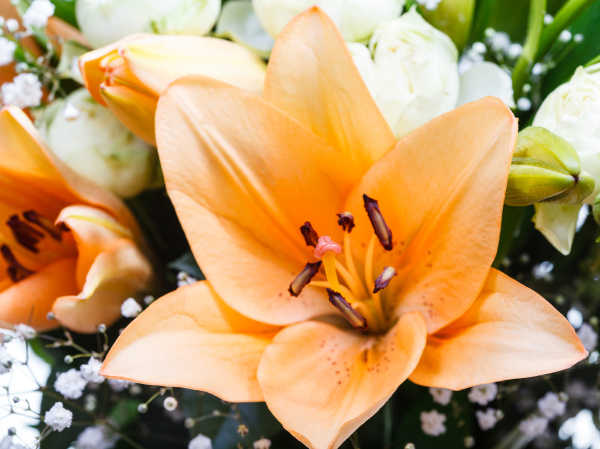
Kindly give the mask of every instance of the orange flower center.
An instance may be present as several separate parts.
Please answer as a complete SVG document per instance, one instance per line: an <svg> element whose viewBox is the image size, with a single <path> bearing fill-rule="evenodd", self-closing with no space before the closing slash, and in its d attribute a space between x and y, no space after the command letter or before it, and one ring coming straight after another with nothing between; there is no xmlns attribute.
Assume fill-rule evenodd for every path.
<svg viewBox="0 0 600 449"><path fill-rule="evenodd" d="M0 253L7 265L7 272L11 280L16 283L26 278L42 267L59 259L77 254L73 238L63 239L63 231L69 229L64 225L56 225L49 219L31 210L22 213L20 217L16 214L9 217L6 223L12 233L14 241L6 241L0 245Z"/></svg>
<svg viewBox="0 0 600 449"><path fill-rule="evenodd" d="M314 256L321 261L314 263L307 263L304 269L290 285L289 293L297 297L306 284L327 289L330 301L355 329L377 333L385 332L392 324L384 312L380 291L385 288L397 273L393 267L386 267L377 279L373 279L373 263L375 246L378 239L386 251L392 249L392 234L383 217L376 201L363 194L366 211L374 229L374 233L367 248L364 264L364 272L362 276L358 272L352 253L351 230L355 227L352 213L346 212L338 215L338 223L344 230L344 240L342 245L332 241L329 236L319 236L308 221L300 229L308 246L315 246ZM326 280L313 280L318 273L322 264L324 268ZM343 261L337 260L336 255L343 254Z"/></svg>

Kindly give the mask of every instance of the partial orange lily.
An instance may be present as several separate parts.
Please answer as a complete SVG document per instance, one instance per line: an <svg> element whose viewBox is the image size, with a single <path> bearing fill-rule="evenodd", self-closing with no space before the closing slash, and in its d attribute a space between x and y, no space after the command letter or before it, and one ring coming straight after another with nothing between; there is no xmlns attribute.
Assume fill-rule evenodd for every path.
<svg viewBox="0 0 600 449"><path fill-rule="evenodd" d="M34 126L20 109L8 106L0 112L0 323L15 325L21 323L28 324L40 331L53 328L60 324L79 332L95 332L99 324L110 325L120 317L120 305L127 297L152 289L153 272L141 234L135 220L124 204L113 195L74 173L46 148ZM47 313L54 312L55 320L47 319Z"/></svg>
<svg viewBox="0 0 600 449"><path fill-rule="evenodd" d="M538 294L490 267L497 249L505 188L517 133L516 118L502 102L491 97L466 105L437 118L397 142L365 86L336 27L322 11L314 7L293 20L278 38L268 67L263 99L208 77L192 76L176 80L161 97L157 112L157 139L167 187L197 260L208 280L177 290L156 301L125 330L107 356L101 372L105 376L149 384L177 386L207 391L231 402L265 401L274 416L301 442L313 449L336 449L365 421L377 412L406 378L421 385L458 389L501 380L539 375L568 368L587 354L568 321Z"/></svg>
<svg viewBox="0 0 600 449"><path fill-rule="evenodd" d="M158 36L146 34L139 34L130 36L110 45L85 54L80 59L80 67L86 86L96 101L110 109L118 119L134 133L150 144L156 145L154 131L154 117L159 96L174 79L190 74L199 74L212 77L232 84L255 94L260 94L264 80L266 65L263 61L241 45L221 39L192 36Z"/></svg>

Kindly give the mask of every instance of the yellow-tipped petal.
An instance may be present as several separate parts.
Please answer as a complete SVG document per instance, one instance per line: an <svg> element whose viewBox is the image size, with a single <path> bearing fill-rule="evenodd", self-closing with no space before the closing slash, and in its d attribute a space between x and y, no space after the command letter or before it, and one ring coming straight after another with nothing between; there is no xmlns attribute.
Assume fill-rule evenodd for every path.
<svg viewBox="0 0 600 449"><path fill-rule="evenodd" d="M264 400L256 377L259 361L265 348L271 341L277 329L251 320L237 313L222 301L207 282L202 281L190 286L181 288L157 300L129 325L113 346L106 358L101 373L106 377L130 380L139 383L181 387L206 391L232 402L251 402Z"/></svg>
<svg viewBox="0 0 600 449"><path fill-rule="evenodd" d="M285 428L308 447L314 449L336 449L361 425L381 408L397 388L409 375L417 364L424 348L426 337L426 327L423 319L418 313L404 315L385 336L377 337L348 330L342 330L330 324L314 322L307 322L289 327L280 332L266 349L259 366L258 377L268 407Z"/></svg>
<svg viewBox="0 0 600 449"><path fill-rule="evenodd" d="M421 361L410 377L411 381L423 385L458 390L476 385L518 378L537 376L566 369L586 357L587 353L571 324L541 296L496 270L491 269L482 292L465 314L449 325L429 337Z"/></svg>
<svg viewBox="0 0 600 449"><path fill-rule="evenodd" d="M320 8L313 7L289 22L277 39L269 62L265 84L264 98L289 114L330 144L340 149L347 158L359 161L367 168L395 144L395 137L375 103L354 63L347 46L334 23Z"/></svg>
<svg viewBox="0 0 600 449"><path fill-rule="evenodd" d="M119 52L134 76L138 78L142 85L154 92L158 97L172 81L184 75L195 74L208 76L234 85L251 93L258 94L262 93L266 67L262 60L241 45L226 40L208 37L186 36L151 36L120 46Z"/></svg>
<svg viewBox="0 0 600 449"><path fill-rule="evenodd" d="M106 105L121 122L131 131L139 137L151 145L156 146L155 133L155 115L158 99L157 98L125 86L114 85L116 86L105 86L101 87L101 93Z"/></svg>

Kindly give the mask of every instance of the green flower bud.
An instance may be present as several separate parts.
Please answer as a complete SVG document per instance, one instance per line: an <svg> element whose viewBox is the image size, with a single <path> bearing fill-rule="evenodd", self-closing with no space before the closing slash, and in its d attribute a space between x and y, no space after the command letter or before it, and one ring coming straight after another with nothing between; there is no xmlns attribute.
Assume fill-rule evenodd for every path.
<svg viewBox="0 0 600 449"><path fill-rule="evenodd" d="M525 206L543 201L547 201L562 204L575 205L580 203L593 192L595 185L594 179L587 173L582 171L579 157L571 145L560 137L541 127L530 127L522 130L519 134L509 174L505 204L512 206Z"/></svg>

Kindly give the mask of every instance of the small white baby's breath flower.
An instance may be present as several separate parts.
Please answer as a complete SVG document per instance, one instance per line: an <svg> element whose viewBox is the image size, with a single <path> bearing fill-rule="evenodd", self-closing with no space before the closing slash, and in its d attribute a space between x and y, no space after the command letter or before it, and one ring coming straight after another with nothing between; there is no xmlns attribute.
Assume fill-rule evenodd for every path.
<svg viewBox="0 0 600 449"><path fill-rule="evenodd" d="M446 405L450 403L453 391L445 388L441 388L429 387L429 391L433 398L434 402L438 403L442 405Z"/></svg>
<svg viewBox="0 0 600 449"><path fill-rule="evenodd" d="M253 443L253 449L270 449L271 445L271 441L269 439L265 438L261 438L261 439L254 442Z"/></svg>
<svg viewBox="0 0 600 449"><path fill-rule="evenodd" d="M168 411L173 411L177 408L178 404L177 400L173 397L170 396L166 398L165 399L163 403L164 408Z"/></svg>
<svg viewBox="0 0 600 449"><path fill-rule="evenodd" d="M485 412L480 410L476 411L475 414L480 428L485 431L492 429L496 424L498 420L497 417L496 410L492 408L487 408Z"/></svg>
<svg viewBox="0 0 600 449"><path fill-rule="evenodd" d="M88 427L79 435L75 444L75 449L109 449L113 448L119 437L119 436L106 426L104 425L94 425L96 426Z"/></svg>
<svg viewBox="0 0 600 449"><path fill-rule="evenodd" d="M469 400L474 403L481 405L486 405L495 399L498 391L497 385L495 383L486 384L472 387L468 395Z"/></svg>
<svg viewBox="0 0 600 449"><path fill-rule="evenodd" d="M212 444L211 439L201 434L198 434L197 436L190 441L188 445L188 449L212 449Z"/></svg>
<svg viewBox="0 0 600 449"><path fill-rule="evenodd" d="M141 313L142 309L139 303L133 298L128 298L122 303L121 308L121 313L123 317L129 318L133 318L137 316Z"/></svg>
<svg viewBox="0 0 600 449"><path fill-rule="evenodd" d="M520 423L519 428L525 435L532 437L536 437L543 433L546 429L548 425L548 419L543 417L534 416L524 420Z"/></svg>
<svg viewBox="0 0 600 449"><path fill-rule="evenodd" d="M90 358L87 364L85 364L80 367L80 371L81 375L86 381L96 383L101 383L106 379L98 373L102 365L102 362L95 358Z"/></svg>
<svg viewBox="0 0 600 449"><path fill-rule="evenodd" d="M35 75L30 73L23 73L16 76L11 83L3 83L0 89L1 100L6 105L13 105L20 108L35 107L40 105L43 95L41 83Z"/></svg>
<svg viewBox="0 0 600 449"><path fill-rule="evenodd" d="M198 280L187 273L182 271L178 273L177 278L177 288L189 285L192 285L198 281Z"/></svg>
<svg viewBox="0 0 600 449"><path fill-rule="evenodd" d="M15 332L18 338L22 340L30 340L36 337L37 334L36 330L32 327L25 324L17 324L15 327Z"/></svg>
<svg viewBox="0 0 600 449"><path fill-rule="evenodd" d="M29 29L30 27L42 28L46 26L49 18L54 14L55 6L48 0L34 0L24 14L22 19L25 27Z"/></svg>
<svg viewBox="0 0 600 449"><path fill-rule="evenodd" d="M77 399L81 397L87 383L87 381L83 378L78 370L73 368L66 372L58 374L57 378L54 384L54 387L57 392L70 399Z"/></svg>
<svg viewBox="0 0 600 449"><path fill-rule="evenodd" d="M446 420L446 415L440 413L435 410L428 412L421 412L420 416L421 424L422 429L425 434L434 436L438 436L446 432L446 428L444 424Z"/></svg>
<svg viewBox="0 0 600 449"><path fill-rule="evenodd" d="M70 427L72 422L73 417L73 413L69 410L65 409L62 402L56 402L53 406L45 415L44 422L54 430L59 432L65 429Z"/></svg>
<svg viewBox="0 0 600 449"><path fill-rule="evenodd" d="M116 392L120 392L128 388L131 384L131 382L125 380L115 379L108 379L108 384L111 389Z"/></svg>
<svg viewBox="0 0 600 449"><path fill-rule="evenodd" d="M539 409L543 416L549 419L553 419L564 414L566 410L566 402L561 400L558 394L551 392L547 392L544 397L538 400L537 404Z"/></svg>
<svg viewBox="0 0 600 449"><path fill-rule="evenodd" d="M14 61L14 53L17 47L15 43L4 37L0 37L0 66L4 66L9 64Z"/></svg>
<svg viewBox="0 0 600 449"><path fill-rule="evenodd" d="M11 33L15 33L19 28L19 24L17 20L11 18L11 19L6 20L5 26L8 32L9 31Z"/></svg>

